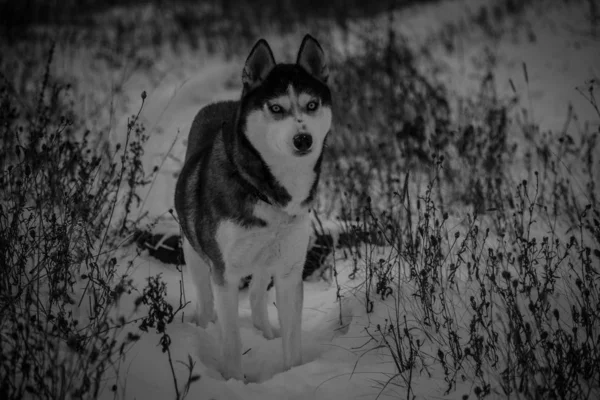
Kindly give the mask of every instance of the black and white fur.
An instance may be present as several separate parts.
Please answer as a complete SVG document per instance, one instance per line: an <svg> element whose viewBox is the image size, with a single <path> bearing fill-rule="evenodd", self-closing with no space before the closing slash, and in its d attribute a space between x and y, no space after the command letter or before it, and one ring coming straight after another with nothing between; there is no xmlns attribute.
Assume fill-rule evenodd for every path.
<svg viewBox="0 0 600 400"><path fill-rule="evenodd" d="M283 362L285 370L301 364L301 325L303 297L302 272L309 240L310 224L309 208L314 199L319 178L324 142L332 126L331 94L327 85L328 71L323 49L311 35L305 35L294 64L277 64L266 40L258 41L247 58L242 74L243 88L240 100L214 103L202 108L194 119L189 136L185 163L176 185L175 206L183 233L183 250L189 273L197 289L196 323L202 327L217 319L221 334L222 375L226 378L244 379L241 360L242 352L238 320L238 286L240 278L252 274L250 297L253 324L269 340L280 334L269 322L267 310L267 284L274 278L277 306L283 346Z"/></svg>

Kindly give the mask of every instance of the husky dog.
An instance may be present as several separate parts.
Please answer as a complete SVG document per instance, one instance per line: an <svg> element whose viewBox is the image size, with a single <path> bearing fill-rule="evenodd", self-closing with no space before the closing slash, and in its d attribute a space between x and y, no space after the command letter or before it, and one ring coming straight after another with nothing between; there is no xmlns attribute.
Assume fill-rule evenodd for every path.
<svg viewBox="0 0 600 400"><path fill-rule="evenodd" d="M242 352L238 318L238 285L242 277L252 274L250 301L253 325L269 340L280 334L269 322L267 307L267 286L273 277L276 293L276 303L283 346L283 365L286 370L301 363L301 318L303 302L302 273L309 241L310 225L309 209L314 199L320 174L323 146L332 124L331 94L327 85L328 69L323 50L315 38L307 34L301 43L295 64L277 64L268 43L263 39L259 40L250 52L242 72L243 89L239 101L223 101L207 105L198 112L191 127L184 165L177 182L175 193L175 206L183 233L183 251L188 270L197 290L198 299L194 318L201 328L216 319L221 333L221 371L224 378L244 379L241 360Z"/></svg>

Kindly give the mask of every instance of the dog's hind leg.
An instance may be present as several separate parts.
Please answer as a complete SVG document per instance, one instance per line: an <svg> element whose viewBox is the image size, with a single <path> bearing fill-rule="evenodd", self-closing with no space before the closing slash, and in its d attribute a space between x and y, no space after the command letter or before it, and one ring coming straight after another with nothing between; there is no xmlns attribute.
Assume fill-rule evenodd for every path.
<svg viewBox="0 0 600 400"><path fill-rule="evenodd" d="M279 331L270 324L268 316L267 302L268 294L267 288L270 281L271 275L267 272L266 268L259 268L253 273L249 291L250 291L250 303L253 323L255 327L261 331L266 339L272 339L279 336Z"/></svg>
<svg viewBox="0 0 600 400"><path fill-rule="evenodd" d="M182 246L189 275L192 279L197 294L196 301L196 307L194 317L194 321L199 327L206 328L209 322L214 322L216 319L213 297L211 286L210 268L206 261L195 251L187 239L184 237Z"/></svg>
<svg viewBox="0 0 600 400"><path fill-rule="evenodd" d="M240 380L244 379L241 363L242 350L238 319L239 281L239 277L236 279L229 279L225 278L225 282L221 285L213 283L213 287L215 299L215 303L218 316L218 324L220 329L221 339L221 350L222 374L225 379L233 378Z"/></svg>

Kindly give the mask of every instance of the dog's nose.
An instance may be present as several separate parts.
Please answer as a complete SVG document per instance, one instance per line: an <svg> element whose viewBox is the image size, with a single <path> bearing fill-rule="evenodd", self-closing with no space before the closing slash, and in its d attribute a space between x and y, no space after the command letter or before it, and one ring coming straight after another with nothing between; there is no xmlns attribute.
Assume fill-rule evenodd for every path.
<svg viewBox="0 0 600 400"><path fill-rule="evenodd" d="M296 150L303 152L309 150L311 147L313 142L312 137L310 134L305 133L302 133L295 135L293 139L293 143Z"/></svg>

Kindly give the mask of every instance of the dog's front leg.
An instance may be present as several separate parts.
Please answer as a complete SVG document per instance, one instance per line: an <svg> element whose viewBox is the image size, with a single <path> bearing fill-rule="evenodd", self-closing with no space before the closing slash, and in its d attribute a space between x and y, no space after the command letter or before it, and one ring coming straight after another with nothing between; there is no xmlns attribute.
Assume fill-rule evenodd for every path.
<svg viewBox="0 0 600 400"><path fill-rule="evenodd" d="M284 368L286 370L302 363L301 344L301 326L303 302L303 286L302 275L308 244L308 229L300 229L287 238L281 245L283 268L277 271L275 277L276 299L282 339Z"/></svg>
<svg viewBox="0 0 600 400"><path fill-rule="evenodd" d="M283 346L283 354L284 370L287 370L302 363L301 346L301 325L303 301L303 292L302 267L294 269L290 275L286 276L276 276L275 280L278 315L281 329L281 334Z"/></svg>
<svg viewBox="0 0 600 400"><path fill-rule="evenodd" d="M218 316L218 324L220 328L221 338L221 352L222 374L225 379L233 378L240 380L244 380L241 361L241 343L240 332L238 322L238 300L239 294L238 281L234 279L227 279L226 277L224 284L218 285L213 280L213 285L215 304Z"/></svg>

